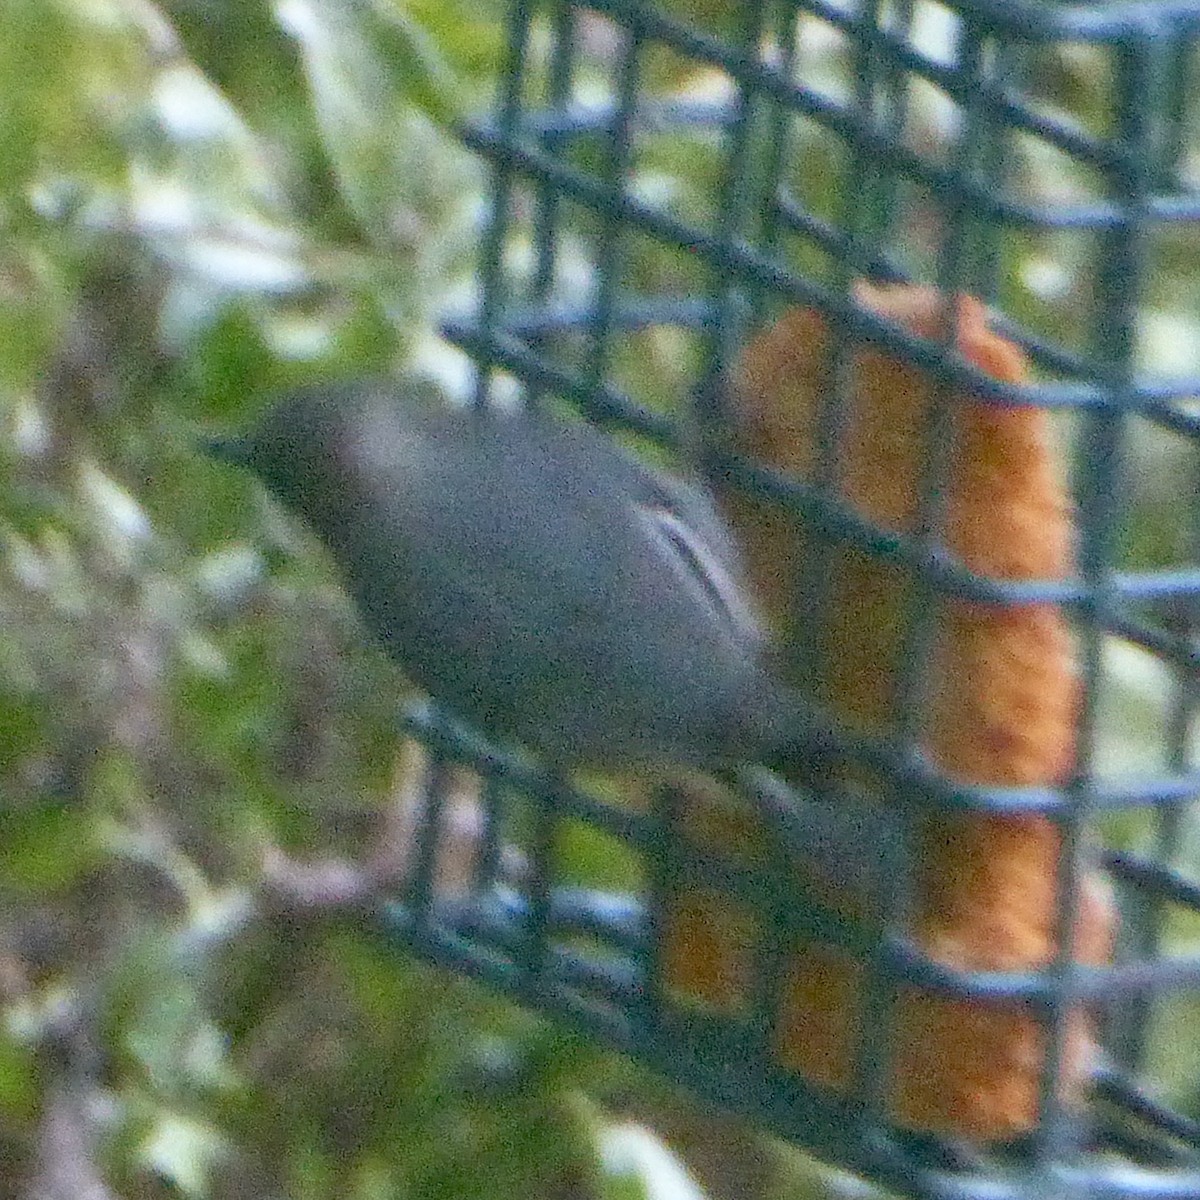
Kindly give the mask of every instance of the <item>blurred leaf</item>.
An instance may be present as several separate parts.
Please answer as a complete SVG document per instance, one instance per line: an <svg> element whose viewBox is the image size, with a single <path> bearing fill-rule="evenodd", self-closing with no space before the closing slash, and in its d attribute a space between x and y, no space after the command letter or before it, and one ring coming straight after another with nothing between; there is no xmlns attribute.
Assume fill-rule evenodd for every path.
<svg viewBox="0 0 1200 1200"><path fill-rule="evenodd" d="M99 848L89 835L85 813L71 801L42 804L15 811L10 809L3 814L3 836L0 840L0 880L5 886L35 892L48 893L64 888L92 867L97 859Z"/></svg>
<svg viewBox="0 0 1200 1200"><path fill-rule="evenodd" d="M5 349L0 355L0 390L15 394L30 388L44 370L47 356L51 352L57 332L57 313L50 297L55 289L43 287L48 281L30 277L31 263L21 261L0 245L0 271L9 276L10 287L0 287L0 345ZM26 286L11 286L14 280L21 280ZM0 231L4 230L3 212L0 212ZM10 442L3 450L8 453ZM6 123L0 119L0 129Z"/></svg>
<svg viewBox="0 0 1200 1200"><path fill-rule="evenodd" d="M168 13L190 59L258 129L281 121L287 124L287 135L293 138L302 137L304 124L310 117L305 104L305 88L293 42L280 28L271 3L255 2L228 4L215 0L166 0L159 6Z"/></svg>
<svg viewBox="0 0 1200 1200"><path fill-rule="evenodd" d="M63 197L98 180L112 181L123 167L123 155L115 137L102 135L93 118L100 97L119 108L123 97L120 91L105 92L129 67L136 54L124 22L119 19L100 26L89 19L95 6L47 3L42 0L9 0L4 9L4 36L0 41L0 94L4 101L4 119L0 124L0 214L7 200L10 214L27 214L35 183Z"/></svg>
<svg viewBox="0 0 1200 1200"><path fill-rule="evenodd" d="M639 890L643 875L639 858L628 845L582 821L564 821L559 824L556 845L557 868L564 880L580 886L634 893Z"/></svg>
<svg viewBox="0 0 1200 1200"><path fill-rule="evenodd" d="M249 304L228 304L195 344L196 353L188 357L193 371L187 382L189 391L198 399L197 416L220 424L252 420L255 414L247 403L247 397L267 397L284 382L284 372L277 355L273 353L263 332L259 318Z"/></svg>
<svg viewBox="0 0 1200 1200"><path fill-rule="evenodd" d="M199 1198L210 1195L209 1180L213 1165L228 1152L223 1140L211 1126L180 1114L165 1112L157 1116L140 1149L140 1156L145 1165L185 1196Z"/></svg>
<svg viewBox="0 0 1200 1200"><path fill-rule="evenodd" d="M471 87L480 97L479 103L490 94L493 74L499 67L504 44L503 25L509 10L508 0L370 0L376 7L396 15L408 12L429 34L452 62L462 84Z"/></svg>
<svg viewBox="0 0 1200 1200"><path fill-rule="evenodd" d="M40 1081L37 1076L36 1066L31 1049L0 1031L0 1115L12 1121L26 1120L34 1116L36 1112Z"/></svg>
<svg viewBox="0 0 1200 1200"><path fill-rule="evenodd" d="M46 714L41 703L35 697L0 692L0 773L10 771L22 761L46 749L45 728ZM6 808L4 797L0 796L0 813ZM3 657L0 657L0 669L4 666Z"/></svg>
<svg viewBox="0 0 1200 1200"><path fill-rule="evenodd" d="M387 245L395 235L398 202L412 186L404 179L411 169L408 153L413 106L445 125L457 119L451 79L425 38L416 36L417 28L397 14L385 21L366 3L342 0L318 4L310 0L280 0L278 18L300 46L326 150L338 176L344 196L370 240Z"/></svg>
<svg viewBox="0 0 1200 1200"><path fill-rule="evenodd" d="M432 121L448 132L455 134L463 118L461 103L464 83L455 77L438 44L404 7L387 0L369 0L369 11L373 18L366 23L368 34L401 82L405 96Z"/></svg>

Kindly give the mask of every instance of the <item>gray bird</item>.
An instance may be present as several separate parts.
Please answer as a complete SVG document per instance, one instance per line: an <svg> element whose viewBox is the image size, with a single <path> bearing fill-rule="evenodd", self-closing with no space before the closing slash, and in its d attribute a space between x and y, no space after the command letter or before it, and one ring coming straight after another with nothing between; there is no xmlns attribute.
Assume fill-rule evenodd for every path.
<svg viewBox="0 0 1200 1200"><path fill-rule="evenodd" d="M416 684L447 709L495 737L523 744L554 767L721 766L752 758L789 740L796 717L793 699L766 668L766 641L749 602L730 534L704 491L646 467L589 426L540 413L453 408L433 387L409 381L357 382L306 388L278 402L248 436L213 443L215 455L251 469L284 504L312 527L335 558L364 622Z"/></svg>

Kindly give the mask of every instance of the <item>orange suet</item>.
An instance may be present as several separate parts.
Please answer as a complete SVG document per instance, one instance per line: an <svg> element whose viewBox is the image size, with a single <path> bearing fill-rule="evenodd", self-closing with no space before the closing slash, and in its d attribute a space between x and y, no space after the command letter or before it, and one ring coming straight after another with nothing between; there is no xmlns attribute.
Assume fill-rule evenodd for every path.
<svg viewBox="0 0 1200 1200"><path fill-rule="evenodd" d="M836 476L839 495L858 515L893 533L915 533L932 405L949 404L949 435L941 539L949 553L973 572L1001 580L1063 579L1073 572L1074 521L1047 413L1036 408L999 405L962 391L946 397L925 370L868 341L846 343L839 370L846 380ZM934 599L935 635L923 683L924 749L946 775L967 785L1056 785L1073 769L1079 687L1072 638L1064 613L1054 604L987 605L942 594ZM818 679L804 683L851 728L885 733L892 722L907 612L916 582L906 569L839 542L816 546L803 518L763 499L732 493L723 498L743 545L752 580L785 645L802 635L788 625L799 608L802 563L819 552L825 593L812 641ZM1018 970L1043 966L1054 957L1059 833L1052 821L1037 815L940 814L923 817L917 829L915 938L930 956L957 968ZM912 1128L991 1139L1017 1135L1036 1121L1043 1034L1035 1017L1019 1005L986 1007L909 988L892 1013L891 1109L897 1121ZM731 431L736 449L803 479L814 476L820 403L834 377L828 324L817 311L797 308L749 342L729 382ZM781 1061L821 1084L845 1088L853 1079L864 968L841 949L803 945L790 962L774 1039ZM729 1011L746 1002L754 968L746 918L712 896L683 893L667 934L671 985ZM1021 349L988 330L982 303L962 295L951 305L932 288L861 284L854 290L857 302L925 339L940 340L952 311L958 354L1000 380L1023 383L1029 371ZM1105 962L1112 941L1113 911L1099 879L1088 878L1079 910L1074 946L1081 961ZM1086 1015L1073 1018L1064 1079L1071 1094L1086 1074L1091 1046ZM877 777L835 766L883 803L892 801ZM862 913L863 897L833 896L835 908Z"/></svg>

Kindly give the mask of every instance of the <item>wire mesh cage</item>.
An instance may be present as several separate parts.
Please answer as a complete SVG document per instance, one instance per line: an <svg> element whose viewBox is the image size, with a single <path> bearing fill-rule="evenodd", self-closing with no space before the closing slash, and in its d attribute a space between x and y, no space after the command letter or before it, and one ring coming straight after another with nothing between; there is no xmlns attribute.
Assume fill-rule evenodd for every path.
<svg viewBox="0 0 1200 1200"><path fill-rule="evenodd" d="M697 463L723 500L786 652L788 674L830 713L835 732L817 754L731 781L592 789L548 774L425 708L410 723L431 751L412 887L385 915L392 937L578 1026L798 1144L909 1195L978 1197L1200 1196L1200 836L1189 805L1200 789L1196 712L1200 686L1200 365L1195 262L1200 245L1200 2L1083 5L996 0L750 0L604 3L513 3L498 106L464 136L491 167L493 196L478 311L447 331L479 364L480 395L516 380L528 403L566 403L659 461ZM445 882L458 763L480 775L479 822L468 869ZM615 864L608 880L580 878L570 847L583 836Z"/></svg>

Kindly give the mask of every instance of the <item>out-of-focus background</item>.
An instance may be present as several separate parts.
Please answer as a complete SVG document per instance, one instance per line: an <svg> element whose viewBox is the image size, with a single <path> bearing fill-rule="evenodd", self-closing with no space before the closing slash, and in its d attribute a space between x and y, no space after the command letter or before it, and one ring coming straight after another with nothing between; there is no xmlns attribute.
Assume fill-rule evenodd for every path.
<svg viewBox="0 0 1200 1200"><path fill-rule="evenodd" d="M0 1200L146 1198L634 1197L700 1194L645 1126L679 1147L711 1196L786 1196L856 1189L731 1122L710 1120L644 1072L460 980L397 955L368 931L361 907L402 849L411 763L394 730L403 681L361 633L322 555L252 484L197 454L197 435L247 423L274 388L341 375L413 368L464 391L467 361L436 338L437 317L471 305L476 247L486 213L484 171L452 134L458 119L490 104L503 48L503 0L7 0L0 48ZM1151 567L1179 560L1189 485L1184 451L1147 433L1134 442L1140 490L1124 536L1129 564ZM1155 766L1165 685L1148 656L1114 645L1105 759L1120 773ZM1146 351L1171 374L1198 370L1200 291L1194 242L1163 245L1160 305L1146 320ZM1069 339L1074 278L1069 234L1011 264L1013 300ZM693 348L660 331L633 339L619 370L643 397L669 404L693 363ZM684 213L709 203L717 152L698 134L685 145L662 144L654 184ZM1045 90L1086 113L1094 66L1085 48L1045 60ZM702 98L722 85L692 63L663 55L643 81L656 96ZM625 868L583 832L564 851L581 880L619 887ZM811 75L846 87L845 46L816 21L803 44ZM602 94L613 30L597 17L585 26L579 92ZM837 203L821 142L795 148L814 208ZM687 289L649 244L638 259L645 291ZM917 102L914 137L935 141L947 135L935 96ZM674 0L661 6L721 33L723 5ZM576 280L565 247L563 293L589 284L582 254ZM1041 166L1031 187L1073 187ZM1112 841L1137 844L1142 828L1113 826ZM1181 1009L1176 1040L1200 1024ZM933 5L926 36L940 37Z"/></svg>

